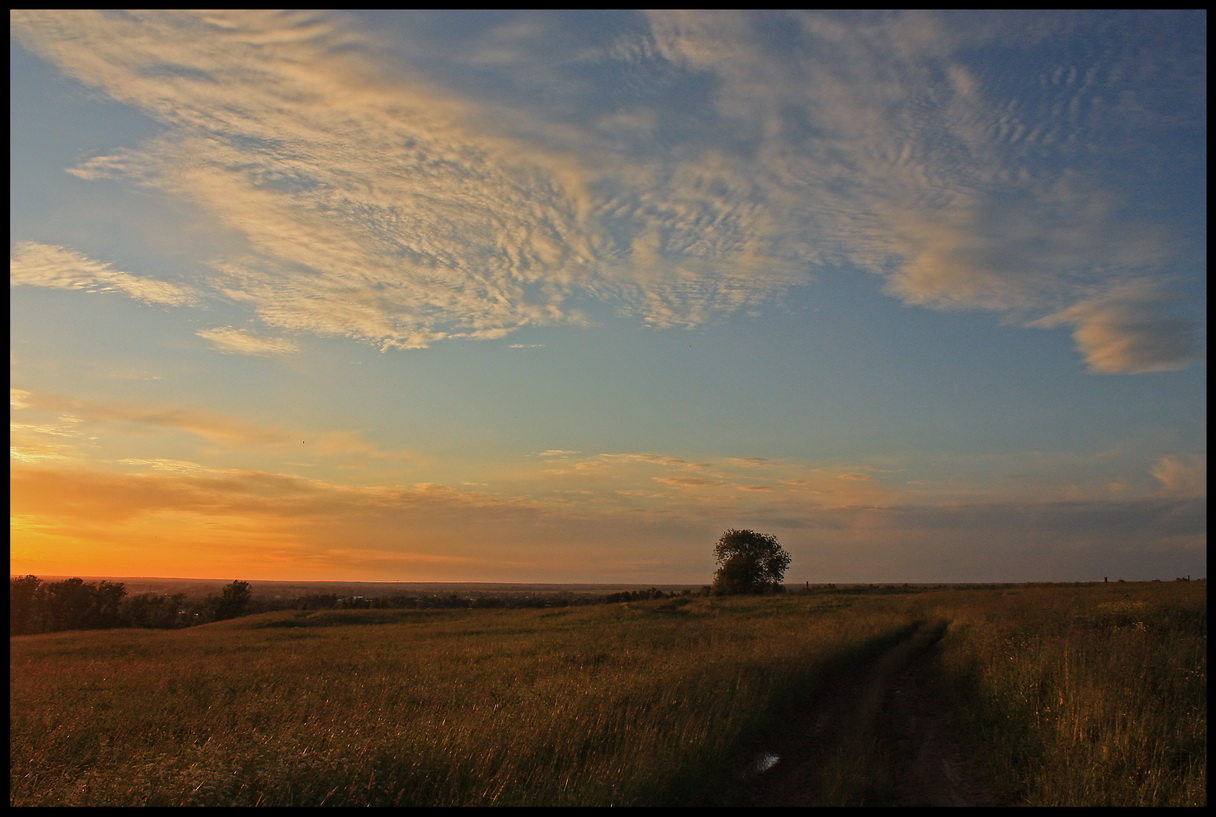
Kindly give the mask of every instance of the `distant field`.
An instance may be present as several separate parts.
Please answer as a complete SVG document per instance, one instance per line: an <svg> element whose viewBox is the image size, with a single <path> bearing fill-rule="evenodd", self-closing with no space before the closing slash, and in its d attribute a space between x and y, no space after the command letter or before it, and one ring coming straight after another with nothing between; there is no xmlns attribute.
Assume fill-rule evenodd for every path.
<svg viewBox="0 0 1216 817"><path fill-rule="evenodd" d="M441 582L335 582L319 581L299 582L250 580L249 584L254 595L289 599L308 595L336 593L341 596L363 596L367 598L396 595L459 594L502 596L563 593L579 595L597 595L654 588L667 593L678 593L687 590L699 590L703 585L576 584L530 583ZM231 580L136 577L82 577L85 581L94 582L102 580L124 584L129 595L148 592L172 594L185 593L190 599L220 592ZM40 576L48 582L72 577L62 576Z"/></svg>
<svg viewBox="0 0 1216 817"><path fill-rule="evenodd" d="M730 805L747 793L746 767L758 742L829 685L851 678L929 619L949 623L937 657L955 720L1005 804L1191 806L1206 804L1206 582L827 590L760 597L680 596L650 601L550 609L280 611L178 631L114 630L23 636L10 639L10 805L18 806ZM820 805L865 805L875 794L865 757L844 759Z"/></svg>
<svg viewBox="0 0 1216 817"><path fill-rule="evenodd" d="M315 594L336 594L341 597L361 596L367 599L398 595L416 596L439 595L492 596L502 598L551 595L592 596L657 589L666 594L701 591L705 585L701 584L494 583L488 582L340 582L318 581L270 581L248 580L251 590L256 596L272 599L293 599ZM86 583L103 581L122 583L130 596L145 593L167 594L184 593L188 599L193 600L220 593L231 580L145 577L122 577L80 576ZM861 584L821 585L810 584L809 589L820 590L830 587L843 592L871 592L938 587L966 587L971 585L914 584L910 585L869 585ZM74 577L42 575L44 581L51 582ZM786 585L788 591L804 590L808 585Z"/></svg>

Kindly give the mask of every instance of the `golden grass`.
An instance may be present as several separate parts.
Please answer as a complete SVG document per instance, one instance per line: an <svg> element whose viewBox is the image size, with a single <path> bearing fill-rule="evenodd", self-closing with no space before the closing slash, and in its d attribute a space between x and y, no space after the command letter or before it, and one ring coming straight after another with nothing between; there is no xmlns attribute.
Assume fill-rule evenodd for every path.
<svg viewBox="0 0 1216 817"><path fill-rule="evenodd" d="M962 695L962 710L993 775L1009 800L1032 806L1199 806L1206 802L1206 582L1084 585L1077 587L1043 586L1006 589L995 597L986 593L964 594L941 608L953 622L943 653Z"/></svg>
<svg viewBox="0 0 1216 817"><path fill-rule="evenodd" d="M12 640L12 803L22 805L631 805L688 800L730 764L739 746L793 689L813 682L815 674L899 626L892 612L845 615L799 599L697 599L587 608L510 611L272 614L179 632L112 631L24 637Z"/></svg>
<svg viewBox="0 0 1216 817"><path fill-rule="evenodd" d="M825 593L747 598L681 597L650 602L543 610L339 611L273 613L180 631L117 630L25 636L10 641L10 804L19 806L608 805L722 805L738 795L746 750L760 733L825 680L893 644L920 618L951 620L941 657L957 685L962 718L980 739L1006 794L1017 803L1062 805L1184 805L1203 798L1206 760L1206 584L1160 585L1018 588L873 594Z"/></svg>

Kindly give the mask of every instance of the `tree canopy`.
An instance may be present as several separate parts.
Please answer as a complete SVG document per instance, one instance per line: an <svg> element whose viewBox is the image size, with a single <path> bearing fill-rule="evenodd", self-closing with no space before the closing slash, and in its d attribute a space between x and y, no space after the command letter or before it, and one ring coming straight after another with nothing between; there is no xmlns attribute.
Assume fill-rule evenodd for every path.
<svg viewBox="0 0 1216 817"><path fill-rule="evenodd" d="M223 588L221 596L217 597L212 596L209 600L213 603L213 612L215 620L219 621L239 617L245 614L246 609L249 605L252 597L250 586L248 582L236 580Z"/></svg>
<svg viewBox="0 0 1216 817"><path fill-rule="evenodd" d="M753 531L730 529L722 535L715 546L715 554L719 566L712 587L714 593L723 595L779 591L786 570L791 560L790 554L783 549L774 536Z"/></svg>

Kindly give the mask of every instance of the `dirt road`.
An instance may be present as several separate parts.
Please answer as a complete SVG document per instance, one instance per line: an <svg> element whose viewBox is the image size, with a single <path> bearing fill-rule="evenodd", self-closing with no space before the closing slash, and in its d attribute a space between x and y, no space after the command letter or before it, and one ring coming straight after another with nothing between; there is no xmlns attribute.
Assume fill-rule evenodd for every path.
<svg viewBox="0 0 1216 817"><path fill-rule="evenodd" d="M945 622L921 622L909 636L864 667L823 690L779 734L773 735L759 752L759 766L774 764L755 777L745 806L793 806L832 805L833 792L843 792L844 804L874 806L1001 806L963 750L949 721L949 701L937 663L935 646L947 627ZM857 791L858 773L866 780L862 791Z"/></svg>

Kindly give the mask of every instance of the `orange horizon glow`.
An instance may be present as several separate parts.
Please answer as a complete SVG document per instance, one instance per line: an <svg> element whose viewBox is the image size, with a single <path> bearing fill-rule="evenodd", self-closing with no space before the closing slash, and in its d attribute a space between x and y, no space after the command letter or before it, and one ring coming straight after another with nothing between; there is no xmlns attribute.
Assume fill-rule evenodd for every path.
<svg viewBox="0 0 1216 817"><path fill-rule="evenodd" d="M10 10L10 570L25 575L153 575L260 580L696 584L711 580L714 542L728 528L771 533L793 557L789 582L1062 581L1202 574L1206 561L1206 19L1203 11L1135 11L1089 12L720 11L122 10Z"/></svg>

